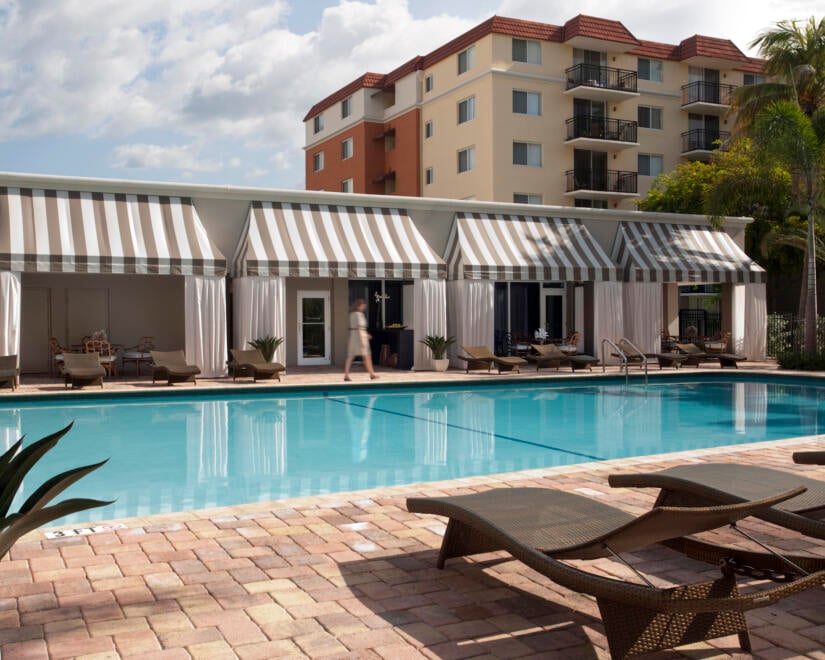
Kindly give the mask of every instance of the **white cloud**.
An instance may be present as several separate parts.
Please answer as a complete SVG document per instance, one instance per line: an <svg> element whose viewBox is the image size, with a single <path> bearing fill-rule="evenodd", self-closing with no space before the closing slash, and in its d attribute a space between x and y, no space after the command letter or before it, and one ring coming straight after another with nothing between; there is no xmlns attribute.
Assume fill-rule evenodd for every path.
<svg viewBox="0 0 825 660"><path fill-rule="evenodd" d="M113 165L118 168L135 169L144 169L148 168L159 169L175 169L205 172L220 170L226 165L221 162L204 158L199 147L192 145L184 145L176 146L152 144L136 143L123 145L115 147ZM237 167L241 163L233 164L229 162L229 167Z"/></svg>

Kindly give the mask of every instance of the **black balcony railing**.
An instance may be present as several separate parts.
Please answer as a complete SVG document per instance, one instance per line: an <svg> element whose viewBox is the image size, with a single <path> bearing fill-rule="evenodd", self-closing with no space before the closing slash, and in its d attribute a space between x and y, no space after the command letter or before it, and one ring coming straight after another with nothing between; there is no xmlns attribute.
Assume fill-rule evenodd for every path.
<svg viewBox="0 0 825 660"><path fill-rule="evenodd" d="M616 193L637 194L637 173L628 171L618 171L595 169L575 169L566 172L566 192L573 192L579 190L589 190Z"/></svg>
<svg viewBox="0 0 825 660"><path fill-rule="evenodd" d="M730 105L731 101L731 94L736 87L732 85L701 81L696 81L682 86L682 105L686 105L696 103L705 103L723 105Z"/></svg>
<svg viewBox="0 0 825 660"><path fill-rule="evenodd" d="M637 122L633 121L586 115L572 117L566 121L567 129L567 140L578 138L587 138L636 143L637 135Z"/></svg>
<svg viewBox="0 0 825 660"><path fill-rule="evenodd" d="M636 93L638 76L636 71L612 68L582 63L573 66L565 70L567 81L567 89L582 86L610 89Z"/></svg>
<svg viewBox="0 0 825 660"><path fill-rule="evenodd" d="M721 144L730 138L730 133L725 131L702 129L694 129L682 133L682 153L698 150L710 151L718 149Z"/></svg>

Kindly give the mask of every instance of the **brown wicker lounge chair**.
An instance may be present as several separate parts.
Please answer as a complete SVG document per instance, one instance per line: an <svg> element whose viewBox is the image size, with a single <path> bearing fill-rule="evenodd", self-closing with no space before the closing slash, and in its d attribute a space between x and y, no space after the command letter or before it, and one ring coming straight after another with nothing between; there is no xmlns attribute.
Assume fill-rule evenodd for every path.
<svg viewBox="0 0 825 660"><path fill-rule="evenodd" d="M18 355L9 355L7 356L0 356L0 386L9 385L13 392L17 387L20 371L17 365L18 363Z"/></svg>
<svg viewBox="0 0 825 660"><path fill-rule="evenodd" d="M545 488L499 488L476 494L441 498L408 498L407 510L450 517L437 563L441 569L448 558L502 550L564 587L596 597L612 656L618 659L737 633L743 650L751 649L744 611L776 602L781 599L825 582L825 558L778 557L774 554L741 551L708 543L686 535L721 527L761 511L797 493L800 489L762 501L710 508L657 507L639 517L578 494ZM801 561L799 567L809 573L785 584L746 594L738 593L734 573L728 569L716 580L661 589L646 583L637 583L592 573L559 560L611 557L661 542L695 559L715 563L723 558L775 570L787 570L786 560Z"/></svg>
<svg viewBox="0 0 825 660"><path fill-rule="evenodd" d="M532 344L531 347L537 354L529 354L525 357L529 363L535 363L537 372L542 368L554 367L558 372L558 368L568 360L568 356L561 351L557 345L553 344Z"/></svg>
<svg viewBox="0 0 825 660"><path fill-rule="evenodd" d="M466 371L468 374L470 369L478 369L486 367L489 373L494 363L497 367L500 374L503 371L511 371L520 372L520 366L528 363L525 359L518 357L508 357L496 356L487 346L462 346L462 350L468 355L465 356L459 355L458 358L467 362L467 367Z"/></svg>
<svg viewBox="0 0 825 660"><path fill-rule="evenodd" d="M99 384L103 388L103 378L106 374L106 369L101 365L99 355L95 352L91 353L64 353L62 366L64 378L65 388L71 387L81 387L84 385Z"/></svg>
<svg viewBox="0 0 825 660"><path fill-rule="evenodd" d="M676 343L675 345L679 352L687 355L687 359L683 363L687 365L699 366L703 362L713 359L705 352L695 344L691 343Z"/></svg>
<svg viewBox="0 0 825 660"><path fill-rule="evenodd" d="M229 370L233 377L233 382L238 377L253 377L254 382L263 379L270 379L275 378L280 381L280 374L285 371L284 365L277 363L273 363L267 362L259 349L244 350L240 349L229 349L232 357L229 363Z"/></svg>
<svg viewBox="0 0 825 660"><path fill-rule="evenodd" d="M172 351L162 351L150 350L153 362L152 369L152 380L153 384L158 380L167 380L167 386L177 382L184 382L191 381L197 386L197 377L201 372L198 366L186 364L185 354L182 350Z"/></svg>
<svg viewBox="0 0 825 660"><path fill-rule="evenodd" d="M644 362L643 357L649 361L656 360L660 370L664 367L671 367L678 368L688 359L687 355L679 353L641 353L629 342L623 339L618 342L619 348L623 351L629 363L643 366ZM621 357L616 354L613 354L614 357Z"/></svg>

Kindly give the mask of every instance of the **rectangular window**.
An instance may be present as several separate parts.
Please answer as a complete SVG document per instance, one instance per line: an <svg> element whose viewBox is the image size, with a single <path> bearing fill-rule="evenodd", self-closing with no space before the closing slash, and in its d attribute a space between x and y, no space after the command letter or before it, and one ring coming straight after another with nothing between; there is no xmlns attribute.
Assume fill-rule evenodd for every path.
<svg viewBox="0 0 825 660"><path fill-rule="evenodd" d="M352 108L352 97L348 97L341 102L341 118L347 118L351 114Z"/></svg>
<svg viewBox="0 0 825 660"><path fill-rule="evenodd" d="M512 95L512 103L513 113L537 116L541 116L541 93L518 90L513 90Z"/></svg>
<svg viewBox="0 0 825 660"><path fill-rule="evenodd" d="M514 193L513 198L513 203L526 204L542 204L542 194L518 193Z"/></svg>
<svg viewBox="0 0 825 660"><path fill-rule="evenodd" d="M433 136L433 120L429 120L425 122L425 128L424 132L425 136L425 139Z"/></svg>
<svg viewBox="0 0 825 660"><path fill-rule="evenodd" d="M434 181L434 175L433 168L429 167L425 169L425 185L429 185L433 183Z"/></svg>
<svg viewBox="0 0 825 660"><path fill-rule="evenodd" d="M638 125L640 128L663 129L663 109L658 107L638 105Z"/></svg>
<svg viewBox="0 0 825 660"><path fill-rule="evenodd" d="M458 124L462 124L475 118L475 97L473 96L458 102Z"/></svg>
<svg viewBox="0 0 825 660"><path fill-rule="evenodd" d="M608 200L581 199L577 198L574 203L574 207L585 208L608 209Z"/></svg>
<svg viewBox="0 0 825 660"><path fill-rule="evenodd" d="M458 152L458 173L461 173L473 170L475 166L475 151L474 147L468 147Z"/></svg>
<svg viewBox="0 0 825 660"><path fill-rule="evenodd" d="M431 92L433 89L433 76L432 74L425 76L424 83L424 89L425 93L427 92Z"/></svg>
<svg viewBox="0 0 825 660"><path fill-rule="evenodd" d="M318 114L313 119L313 128L315 134L323 130L324 126L323 115Z"/></svg>
<svg viewBox="0 0 825 660"><path fill-rule="evenodd" d="M458 74L461 75L474 67L474 55L475 47L471 45L470 47L459 53L457 57L458 65Z"/></svg>
<svg viewBox="0 0 825 660"><path fill-rule="evenodd" d="M513 142L513 165L524 165L536 167L541 167L542 163L541 154L541 145L535 143Z"/></svg>
<svg viewBox="0 0 825 660"><path fill-rule="evenodd" d="M657 82L663 82L663 61L645 58L638 58L637 74L639 79Z"/></svg>
<svg viewBox="0 0 825 660"><path fill-rule="evenodd" d="M642 176L650 176L654 177L660 175L663 170L663 155L645 154L638 154L638 174Z"/></svg>
<svg viewBox="0 0 825 660"><path fill-rule="evenodd" d="M341 192L348 193L353 193L353 179L350 178L342 181L341 186Z"/></svg>
<svg viewBox="0 0 825 660"><path fill-rule="evenodd" d="M324 151L313 154L313 168L316 173L324 168Z"/></svg>
<svg viewBox="0 0 825 660"><path fill-rule="evenodd" d="M515 62L522 62L532 64L541 64L541 45L539 41L524 39L512 38L512 60Z"/></svg>
<svg viewBox="0 0 825 660"><path fill-rule="evenodd" d="M766 77L760 74L748 73L744 73L744 85L764 84L766 81Z"/></svg>
<svg viewBox="0 0 825 660"><path fill-rule="evenodd" d="M341 142L341 159L344 160L351 158L353 154L353 140L351 137L346 139Z"/></svg>

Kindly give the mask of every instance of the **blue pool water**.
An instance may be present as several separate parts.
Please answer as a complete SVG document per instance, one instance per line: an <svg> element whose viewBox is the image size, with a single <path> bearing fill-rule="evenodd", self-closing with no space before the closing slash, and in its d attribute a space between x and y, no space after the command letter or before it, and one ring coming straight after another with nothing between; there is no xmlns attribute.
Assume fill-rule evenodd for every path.
<svg viewBox="0 0 825 660"><path fill-rule="evenodd" d="M68 490L70 495L118 500L108 507L80 514L63 523L126 517L521 470L609 459L825 433L825 387L777 382L671 381L649 385L599 384L472 386L463 389L343 390L296 395L273 392L215 396L61 401L9 402L0 411L0 444L7 446L23 432L33 441L75 420L75 427L25 481L24 496L49 476L67 468L110 458L109 463Z"/></svg>

